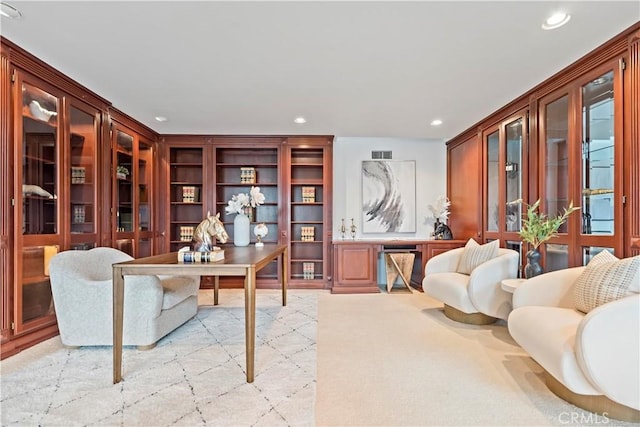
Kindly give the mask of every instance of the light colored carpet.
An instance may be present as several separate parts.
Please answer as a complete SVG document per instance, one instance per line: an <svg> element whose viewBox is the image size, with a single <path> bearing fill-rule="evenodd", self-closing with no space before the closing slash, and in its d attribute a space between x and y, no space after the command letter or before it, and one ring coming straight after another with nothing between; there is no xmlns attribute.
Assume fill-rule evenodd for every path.
<svg viewBox="0 0 640 427"><path fill-rule="evenodd" d="M151 351L124 350L124 382L112 385L112 348L63 349L56 337L1 362L0 406L2 426L201 426L483 426L516 425L522 426L633 425L595 416L557 398L545 388L540 369L511 339L504 323L488 326L468 326L448 320L442 313L441 304L420 293L332 295L325 291L290 291L287 308L280 305L280 291L258 290L257 297L256 382L249 384L245 382L243 291L222 289L219 307L202 307L195 318L164 339ZM201 302L211 304L211 292L201 292Z"/></svg>
<svg viewBox="0 0 640 427"><path fill-rule="evenodd" d="M242 426L313 425L316 367L316 335L317 293L306 291L289 291L287 307L281 306L281 291L259 290L256 299L256 341L255 382L246 384L243 290L223 290L218 307L201 307L196 317L160 341L157 347L148 351L125 349L123 356L123 382L112 385L112 347L88 347L70 350L62 347L59 338L54 338L1 362L0 406L2 426L73 426L77 425L178 426L217 425ZM201 301L209 299L211 292L201 292Z"/></svg>
<svg viewBox="0 0 640 427"><path fill-rule="evenodd" d="M542 370L510 337L504 322L488 326L472 326L455 322L445 317L441 304L421 293L383 293L363 295L320 295L318 318L318 375L316 405L316 423L322 426L493 426L616 425L630 425L584 411L556 397L544 385Z"/></svg>

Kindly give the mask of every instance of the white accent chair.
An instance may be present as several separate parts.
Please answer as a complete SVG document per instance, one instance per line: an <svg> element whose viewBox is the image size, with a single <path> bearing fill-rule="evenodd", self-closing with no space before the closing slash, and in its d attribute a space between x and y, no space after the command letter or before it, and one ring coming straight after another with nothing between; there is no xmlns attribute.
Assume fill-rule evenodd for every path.
<svg viewBox="0 0 640 427"><path fill-rule="evenodd" d="M425 267L425 276L422 282L422 286L424 293L444 303L444 312L447 317L460 322L474 324L489 324L501 319L506 320L511 310L511 301L512 295L502 289L501 284L502 279L518 278L519 254L513 250L499 247L497 256L477 266L469 275L456 272L460 258L465 248L458 248L436 255L428 260Z"/></svg>
<svg viewBox="0 0 640 427"><path fill-rule="evenodd" d="M574 283L585 267L576 267L543 274L530 279L517 288L513 296L514 309L508 319L508 329L514 339L546 372L546 383L550 390L560 397L577 406L593 412L604 413L609 417L632 422L640 422L640 294L635 294L602 305L585 314L575 309L574 296Z"/></svg>
<svg viewBox="0 0 640 427"><path fill-rule="evenodd" d="M69 347L92 346L111 346L113 342L113 317L112 264L132 260L129 255L114 248L99 247L86 251L64 251L52 257L49 267L54 304L62 343ZM157 341L193 317L197 311L197 297L199 286L199 276L125 276L124 301L123 346L136 346L140 349L149 349L154 347Z"/></svg>

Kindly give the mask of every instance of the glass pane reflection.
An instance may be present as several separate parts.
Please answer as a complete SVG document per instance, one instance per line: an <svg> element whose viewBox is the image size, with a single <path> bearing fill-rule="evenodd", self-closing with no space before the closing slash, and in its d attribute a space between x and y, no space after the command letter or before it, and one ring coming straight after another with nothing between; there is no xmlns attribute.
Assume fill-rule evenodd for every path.
<svg viewBox="0 0 640 427"><path fill-rule="evenodd" d="M568 249L568 245L558 244L551 244L547 243L545 246L546 255L545 262L545 271L547 272L565 269L569 267Z"/></svg>
<svg viewBox="0 0 640 427"><path fill-rule="evenodd" d="M499 212L498 205L499 200L498 196L499 184L499 167L498 163L499 159L499 132L497 130L488 136L487 141L487 231L498 231Z"/></svg>
<svg viewBox="0 0 640 427"><path fill-rule="evenodd" d="M521 213L522 205L520 202L522 195L522 180L521 176L522 154L522 147L523 125L521 118L507 125L506 130L507 137L506 148L506 163L505 168L506 178L505 182L506 188L506 198L507 202L506 211L506 231L519 231L521 227L522 214Z"/></svg>
<svg viewBox="0 0 640 427"><path fill-rule="evenodd" d="M546 195L546 212L556 215L557 212L561 212L569 205L568 196L569 185L568 179L568 98L566 95L548 104L545 109L546 149L546 168L546 186L544 194ZM567 229L567 222L560 227L559 232L565 233Z"/></svg>
<svg viewBox="0 0 640 427"><path fill-rule="evenodd" d="M583 126L582 159L582 234L612 235L614 230L614 111L613 72L609 72L582 87L582 122Z"/></svg>

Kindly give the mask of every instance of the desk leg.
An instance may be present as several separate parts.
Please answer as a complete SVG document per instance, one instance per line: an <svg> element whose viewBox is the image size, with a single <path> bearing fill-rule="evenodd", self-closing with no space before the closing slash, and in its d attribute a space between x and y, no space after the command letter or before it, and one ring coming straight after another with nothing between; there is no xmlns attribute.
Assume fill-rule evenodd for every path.
<svg viewBox="0 0 640 427"><path fill-rule="evenodd" d="M285 306L287 305L287 297L288 275L288 248L285 248L281 256L282 266L282 272L283 276L282 281L282 305Z"/></svg>
<svg viewBox="0 0 640 427"><path fill-rule="evenodd" d="M254 367L255 345L255 305L256 283L256 272L255 267L249 267L246 272L245 281L245 327L247 380L248 384L254 382Z"/></svg>
<svg viewBox="0 0 640 427"><path fill-rule="evenodd" d="M215 276L214 281L214 305L218 305L219 304L218 300L219 292L219 276Z"/></svg>
<svg viewBox="0 0 640 427"><path fill-rule="evenodd" d="M123 314L124 292L124 279L120 268L114 267L113 270L113 383L116 384L122 380L122 355L123 333Z"/></svg>

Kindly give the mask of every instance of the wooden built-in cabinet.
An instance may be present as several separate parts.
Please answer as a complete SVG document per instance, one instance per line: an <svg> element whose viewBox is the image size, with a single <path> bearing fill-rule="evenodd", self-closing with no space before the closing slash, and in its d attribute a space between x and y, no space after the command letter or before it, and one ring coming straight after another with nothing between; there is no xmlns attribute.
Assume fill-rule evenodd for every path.
<svg viewBox="0 0 640 427"><path fill-rule="evenodd" d="M415 257L412 272L411 285L417 289L422 290L421 282L424 275L425 265L429 259L439 254L465 245L466 241L462 240L426 240L422 241L412 240L338 240L333 242L334 250L334 279L331 293L375 293L380 292L380 284L378 278L378 268L385 265L384 257L386 253L413 253Z"/></svg>
<svg viewBox="0 0 640 427"><path fill-rule="evenodd" d="M269 231L263 242L289 244L289 286L296 288L328 288L331 280L330 251L331 232L332 146L333 136L298 137L294 136L167 136L160 139L162 163L167 165L165 171L160 173L166 183L167 205L164 224L165 246L173 251L192 244L192 233L207 213L219 214L231 241L225 243L215 242L222 247L233 244L235 213L228 214L225 209L232 197L240 193L248 194L253 186L259 187L265 198L265 203L250 210L251 246L257 241L252 229L258 224L264 223ZM275 262L260 271L257 278L259 287L278 287L281 279L279 264ZM236 278L221 278L221 286L242 286L242 282ZM202 285L211 286L212 278L205 278Z"/></svg>
<svg viewBox="0 0 640 427"><path fill-rule="evenodd" d="M638 59L640 40L640 22L504 107L478 124L448 142L448 192L452 205L450 223L460 237L478 237L482 240L500 239L503 246L519 249L521 245L519 234L522 216L527 210L518 200L531 204L540 199L542 212L555 217L572 203L581 208L560 228L558 237L542 246L543 266L548 271L586 264L598 251L607 250L622 258L640 254L640 159L639 138L640 64ZM481 212L475 222L471 211ZM469 182L482 182L478 187L469 186ZM521 254L530 248L522 247ZM474 197L475 191L483 197Z"/></svg>

